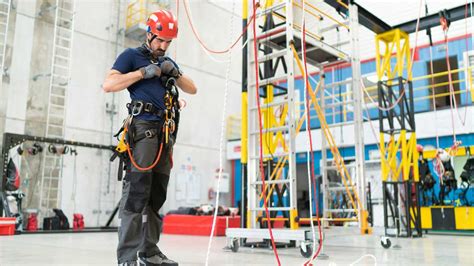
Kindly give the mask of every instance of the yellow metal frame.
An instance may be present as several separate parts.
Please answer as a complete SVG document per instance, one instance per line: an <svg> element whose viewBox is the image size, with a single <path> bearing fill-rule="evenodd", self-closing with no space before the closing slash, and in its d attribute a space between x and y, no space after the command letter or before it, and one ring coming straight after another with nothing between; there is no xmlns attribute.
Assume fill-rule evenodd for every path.
<svg viewBox="0 0 474 266"><path fill-rule="evenodd" d="M387 138L383 132L380 133L380 147L381 157L382 181L408 181L412 175L415 182L419 182L418 163L419 154L416 150L416 132L409 133L403 128L396 139L395 134L390 134ZM375 39L376 43L376 64L377 76L379 80L383 80L385 77L389 80L406 75L408 81L412 81L412 64L410 54L409 38L408 34L399 29L395 29L377 35Z"/></svg>
<svg viewBox="0 0 474 266"><path fill-rule="evenodd" d="M455 152L451 151L451 149L449 148L444 149L452 156L463 156L467 155L468 151L471 155L474 155L474 146L470 146L468 147L458 147ZM433 159L436 157L437 151L438 150L427 150L423 151L423 158L428 159Z"/></svg>
<svg viewBox="0 0 474 266"><path fill-rule="evenodd" d="M389 80L394 78L403 76L403 71L407 65L407 80L412 80L412 75L411 70L412 64L410 56L409 38L408 34L398 29L394 29L389 31L376 35L376 66L378 79L382 80L385 75ZM395 65L392 65L392 59L395 58Z"/></svg>
<svg viewBox="0 0 474 266"><path fill-rule="evenodd" d="M126 29L128 29L138 24L143 23L146 21L147 16L146 1L144 0L136 0L128 4L127 8L126 25Z"/></svg>
<svg viewBox="0 0 474 266"><path fill-rule="evenodd" d="M311 102L315 109L322 126L323 131L330 145L331 151L334 156L336 165L344 183L346 191L357 217L360 215L367 215L361 203L348 171L340 154L331 132L328 126L323 113L315 96L320 88L320 83L314 91L310 84L310 88ZM263 123L263 129L275 127L283 126L288 113L288 106L284 105L275 107L265 107L265 105L274 102L273 85L266 85L266 94L267 97L262 105ZM262 135L263 147L263 151L265 155L275 153L280 144L285 152L289 151L285 145L283 132L267 132ZM281 173L289 157L281 157L272 172L269 179L274 180L281 178ZM315 14L312 10L306 9L306 12L318 18L325 16L332 20L341 26L348 29L348 26L338 21L313 5L305 2L309 7L322 15ZM298 215L297 210L290 210L290 229L298 229L298 224L295 219ZM247 118L247 103L246 94L242 101L245 106L245 111L243 110L242 123L246 128ZM303 72L301 61L293 45L291 47L300 71ZM357 221L359 218L331 218L320 220L337 221ZM242 152L244 152L244 142L246 148L247 140L243 137L247 138L247 129L242 128ZM300 131L305 119L304 114L299 118L296 133ZM265 1L263 10L272 6L276 2L272 0ZM274 189L277 184L272 184L267 195L268 200ZM285 18L274 12L270 12L267 16L275 16L284 20ZM308 32L308 34L316 39L322 39L318 35ZM366 222L362 230L370 231ZM301 9L303 7L294 1L293 4ZM302 27L293 22L293 27L298 28ZM277 107L281 109L276 116L275 113ZM275 220L287 220L287 218L276 218ZM260 194L259 200L263 199L263 194ZM303 221L311 218L299 218ZM345 116L348 110L344 109ZM250 225L250 219L246 222ZM262 211L259 216L263 215Z"/></svg>
<svg viewBox="0 0 474 266"><path fill-rule="evenodd" d="M320 121L322 131L328 142L330 150L333 155L336 166L340 174L348 196L357 216L358 216L360 211L363 211L363 207L359 199L357 191L354 186L352 180L341 156L339 150L326 121L325 117L318 102L314 91L311 84L309 82L309 93L311 98L311 102L317 114ZM303 65L293 44L290 44L295 59L299 68L302 73L304 72ZM351 188L354 195L348 190Z"/></svg>

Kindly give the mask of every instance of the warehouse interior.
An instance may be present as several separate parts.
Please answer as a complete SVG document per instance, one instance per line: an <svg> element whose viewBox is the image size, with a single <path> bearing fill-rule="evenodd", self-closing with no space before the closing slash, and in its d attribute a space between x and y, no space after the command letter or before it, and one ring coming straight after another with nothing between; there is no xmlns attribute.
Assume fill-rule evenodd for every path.
<svg viewBox="0 0 474 266"><path fill-rule="evenodd" d="M349 0L0 0L0 152L0 265L447 265L470 265L474 264L474 167L474 4L472 0L405 0L399 1ZM140 122L154 126L141 134L138 130ZM152 157L149 163L139 165L145 153ZM143 84L158 86L155 92ZM165 201L155 207L156 197ZM155 181L164 186L155 191Z"/></svg>

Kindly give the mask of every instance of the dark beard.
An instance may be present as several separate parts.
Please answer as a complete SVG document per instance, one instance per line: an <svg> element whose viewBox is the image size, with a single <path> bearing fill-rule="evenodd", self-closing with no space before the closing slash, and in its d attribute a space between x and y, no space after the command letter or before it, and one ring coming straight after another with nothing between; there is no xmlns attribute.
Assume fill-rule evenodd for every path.
<svg viewBox="0 0 474 266"><path fill-rule="evenodd" d="M160 49L158 49L154 51L153 50L152 54L154 58L158 58L163 56L165 55L165 51Z"/></svg>

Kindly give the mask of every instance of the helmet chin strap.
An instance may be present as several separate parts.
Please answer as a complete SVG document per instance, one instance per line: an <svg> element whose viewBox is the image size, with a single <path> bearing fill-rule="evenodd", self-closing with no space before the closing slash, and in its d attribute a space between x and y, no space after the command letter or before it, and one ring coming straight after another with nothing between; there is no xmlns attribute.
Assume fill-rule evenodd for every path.
<svg viewBox="0 0 474 266"><path fill-rule="evenodd" d="M154 61L158 60L159 56L155 55L155 53L151 48L151 42L158 36L156 35L154 33L150 39L147 38L147 40L144 44L143 46L146 48L149 53L151 57Z"/></svg>

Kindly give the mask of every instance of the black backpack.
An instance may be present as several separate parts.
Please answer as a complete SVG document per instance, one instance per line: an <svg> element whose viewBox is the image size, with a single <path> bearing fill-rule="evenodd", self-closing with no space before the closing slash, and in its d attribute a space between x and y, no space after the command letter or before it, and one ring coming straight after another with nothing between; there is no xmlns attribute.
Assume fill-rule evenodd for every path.
<svg viewBox="0 0 474 266"><path fill-rule="evenodd" d="M474 158L469 158L466 162L463 168L464 171L462 172L461 177L462 181L468 183L474 183Z"/></svg>
<svg viewBox="0 0 474 266"><path fill-rule="evenodd" d="M62 230L68 230L70 227L68 220L66 216L61 209L53 209L53 210L56 215L57 216L54 216L59 218L59 228Z"/></svg>
<svg viewBox="0 0 474 266"><path fill-rule="evenodd" d="M60 221L58 217L56 216L52 216L54 217L45 217L43 220L43 230L60 230Z"/></svg>
<svg viewBox="0 0 474 266"><path fill-rule="evenodd" d="M424 159L423 159L419 161L419 176L423 190L428 190L433 188L435 183L428 165L428 162Z"/></svg>

